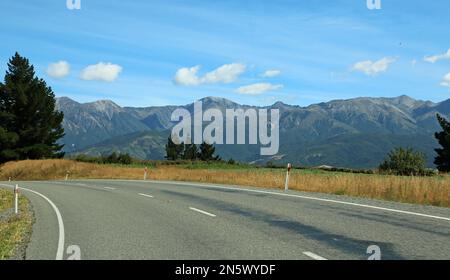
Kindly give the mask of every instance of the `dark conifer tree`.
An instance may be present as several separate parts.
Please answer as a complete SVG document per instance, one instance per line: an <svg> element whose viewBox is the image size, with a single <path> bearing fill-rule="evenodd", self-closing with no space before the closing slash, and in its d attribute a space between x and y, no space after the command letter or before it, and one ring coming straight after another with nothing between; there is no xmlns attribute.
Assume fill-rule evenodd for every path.
<svg viewBox="0 0 450 280"><path fill-rule="evenodd" d="M186 144L184 150L183 155L183 159L187 160L191 160L192 161L197 159L198 151L198 147L194 144Z"/></svg>
<svg viewBox="0 0 450 280"><path fill-rule="evenodd" d="M173 142L171 136L169 136L168 139L168 141L165 147L166 153L165 159L170 160L174 161L178 159L177 145Z"/></svg>
<svg viewBox="0 0 450 280"><path fill-rule="evenodd" d="M443 131L435 133L435 136L442 148L436 149L435 150L438 154L434 162L437 166L438 170L442 172L450 172L450 122L443 117L437 114L437 118L439 123L443 130Z"/></svg>
<svg viewBox="0 0 450 280"><path fill-rule="evenodd" d="M214 156L215 150L215 149L214 145L204 142L199 146L198 158L203 161L213 161L220 160L220 157L218 156Z"/></svg>
<svg viewBox="0 0 450 280"><path fill-rule="evenodd" d="M47 86L45 80L35 77L34 67L30 65L29 60L16 53L10 60L8 64L8 69L4 78L4 83L0 83L0 162L12 160L52 158L57 158L65 155L61 150L64 147L56 142L64 136L64 130L62 126L63 117L63 113L55 110L55 96L51 88Z"/></svg>

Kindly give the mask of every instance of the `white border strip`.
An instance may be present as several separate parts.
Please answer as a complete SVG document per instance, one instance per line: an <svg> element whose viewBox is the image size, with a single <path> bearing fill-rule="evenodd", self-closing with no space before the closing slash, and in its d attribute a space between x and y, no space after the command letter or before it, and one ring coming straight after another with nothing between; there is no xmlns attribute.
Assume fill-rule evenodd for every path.
<svg viewBox="0 0 450 280"><path fill-rule="evenodd" d="M58 208L57 207L49 198L42 194L33 190L27 189L28 188L19 187L19 189L25 190L35 194L41 197L47 201L52 207L56 214L58 222L59 228L59 235L57 252L56 256L56 260L63 260L64 255L64 251L65 233L63 220ZM10 187L15 187L11 185L1 184L0 185Z"/></svg>
<svg viewBox="0 0 450 280"><path fill-rule="evenodd" d="M51 205L55 212L58 220L59 230L59 234L58 247L56 256L56 260L63 260L64 254L64 250L65 234L63 220L61 215L58 209L54 203L48 198L42 194L32 190L24 188L20 188L36 194L42 197L43 198Z"/></svg>
<svg viewBox="0 0 450 280"><path fill-rule="evenodd" d="M439 216L425 214L389 208L375 206L356 203L327 199L313 197L307 196L284 193L272 192L271 191L255 190L237 187L228 187L215 185L199 184L180 182L154 181L146 181L152 183L166 184L185 185L197 187L210 187L220 189L234 190L248 192L258 193L290 197L326 202L366 208L398 213L416 216L429 218L441 220L450 221L450 218ZM139 182L143 181L134 180L132 181ZM123 181L126 182L126 180Z"/></svg>
<svg viewBox="0 0 450 280"><path fill-rule="evenodd" d="M414 212L394 209L363 204L341 201L330 199L326 199L307 196L276 192L268 191L247 189L243 187L228 187L224 186L201 183L193 183L177 181L159 181L151 180L147 181L137 180L124 180L92 179L90 180L79 180L82 181L93 181L126 182L151 183L161 184L184 185L198 187L208 187L220 189L235 190L240 191L266 194L305 199L326 202L346 205L379 210L409 215L428 218L447 221L450 221L450 218L445 217ZM40 183L44 183L47 181L35 181Z"/></svg>

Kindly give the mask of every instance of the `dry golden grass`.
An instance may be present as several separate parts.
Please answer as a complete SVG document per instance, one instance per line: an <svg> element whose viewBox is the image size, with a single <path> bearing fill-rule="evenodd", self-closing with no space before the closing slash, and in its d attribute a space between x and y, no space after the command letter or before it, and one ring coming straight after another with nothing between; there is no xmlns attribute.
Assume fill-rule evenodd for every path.
<svg viewBox="0 0 450 280"><path fill-rule="evenodd" d="M13 196L12 192L4 189L0 189L0 213L1 213L10 208L13 206Z"/></svg>
<svg viewBox="0 0 450 280"><path fill-rule="evenodd" d="M19 200L19 216L14 215L0 220L0 261L14 257L19 258L24 257L19 255L24 253L20 252L20 248L24 246L28 243L31 233L33 220L33 216L29 206L29 201L22 195ZM9 190L0 189L0 201L3 205L2 212L7 209L11 208L13 205L13 192Z"/></svg>
<svg viewBox="0 0 450 280"><path fill-rule="evenodd" d="M301 172L293 172L290 177L289 185L290 189L302 191L344 195L412 203L432 205L446 207L450 207L450 179L448 176L442 177L408 177L373 175L355 174L342 173L338 174L305 174ZM200 170L184 169L173 167L164 167L151 171L150 178L158 180L174 180L204 182L227 184L246 186L253 186L273 188L284 188L285 176L285 171L259 171L247 170L243 171L217 170Z"/></svg>
<svg viewBox="0 0 450 280"><path fill-rule="evenodd" d="M408 177L373 175L341 173L314 173L295 170L290 177L290 189L312 192L317 192L387 200L411 203L450 207L450 176L424 177ZM136 168L75 162L68 160L42 160L40 161L25 161L8 163L0 167L0 180L7 180L9 176L17 180L63 180L67 170L70 171L70 179L143 179L143 168ZM160 180L169 180L202 182L274 188L284 188L285 174L284 170L252 169L190 169L174 166L160 166L157 168L149 170L149 179Z"/></svg>
<svg viewBox="0 0 450 280"><path fill-rule="evenodd" d="M109 165L102 165L87 163L83 163L70 160L56 160L28 160L16 162L8 162L0 167L0 180L8 180L10 176L14 180L62 180L65 178L67 171L70 171L70 179L133 179L142 178L143 174L142 169L115 166Z"/></svg>

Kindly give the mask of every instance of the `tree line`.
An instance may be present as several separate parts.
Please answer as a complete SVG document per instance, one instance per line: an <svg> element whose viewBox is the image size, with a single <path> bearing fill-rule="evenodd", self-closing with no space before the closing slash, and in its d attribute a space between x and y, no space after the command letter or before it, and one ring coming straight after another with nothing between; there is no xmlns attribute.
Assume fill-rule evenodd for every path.
<svg viewBox="0 0 450 280"><path fill-rule="evenodd" d="M103 164L117 164L128 165L132 164L135 160L130 154L126 153L119 153L114 151L110 154L103 154L99 156L91 156L83 154L79 154L72 158L77 161L84 162Z"/></svg>
<svg viewBox="0 0 450 280"><path fill-rule="evenodd" d="M219 156L215 155L215 149L214 145L204 142L198 146L195 144L185 144L183 143L179 144L175 144L169 135L167 143L165 146L166 154L165 158L172 161L179 160L188 160L193 161L197 160L204 161L218 161L222 159Z"/></svg>

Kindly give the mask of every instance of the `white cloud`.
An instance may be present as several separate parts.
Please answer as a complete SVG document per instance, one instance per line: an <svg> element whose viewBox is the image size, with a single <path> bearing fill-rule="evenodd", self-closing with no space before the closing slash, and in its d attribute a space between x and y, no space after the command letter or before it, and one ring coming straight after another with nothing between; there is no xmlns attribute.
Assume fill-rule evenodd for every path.
<svg viewBox="0 0 450 280"><path fill-rule="evenodd" d="M196 86L200 84L200 80L197 74L200 68L200 66L193 66L195 67L187 68L182 68L177 71L174 80L175 83L179 85L188 86Z"/></svg>
<svg viewBox="0 0 450 280"><path fill-rule="evenodd" d="M243 64L237 63L232 63L234 64L230 64L224 65L211 72L207 73L202 79L203 84L204 83L231 83L235 81L239 76L240 75L245 72L246 68L247 67Z"/></svg>
<svg viewBox="0 0 450 280"><path fill-rule="evenodd" d="M281 71L279 70L268 70L264 72L261 76L265 78L269 78L277 76L281 74Z"/></svg>
<svg viewBox="0 0 450 280"><path fill-rule="evenodd" d="M274 85L269 83L255 83L257 84L253 84L245 86L239 87L236 91L241 94L252 95L258 95L264 93L268 91L272 91L277 90L283 88L283 85L279 84L278 85Z"/></svg>
<svg viewBox="0 0 450 280"><path fill-rule="evenodd" d="M393 58L391 58L386 57L374 62L370 60L358 62L353 65L353 70L365 73L365 74L370 76L374 76L380 73L386 72L391 64L397 60Z"/></svg>
<svg viewBox="0 0 450 280"><path fill-rule="evenodd" d="M58 62L50 64L47 69L47 73L50 77L57 78L61 78L66 76L69 75L70 71L70 64L66 61L58 61Z"/></svg>
<svg viewBox="0 0 450 280"><path fill-rule="evenodd" d="M122 70L121 66L114 64L101 62L95 65L90 65L83 69L81 73L80 78L84 80L90 80L88 81L94 80L98 81L111 82L115 81L118 77Z"/></svg>
<svg viewBox="0 0 450 280"><path fill-rule="evenodd" d="M449 73L445 75L441 84L441 85L446 87L450 87L450 73Z"/></svg>
<svg viewBox="0 0 450 280"><path fill-rule="evenodd" d="M411 61L411 65L412 67L416 67L417 63L417 60L415 59Z"/></svg>
<svg viewBox="0 0 450 280"><path fill-rule="evenodd" d="M212 71L207 73L202 77L198 77L198 71L200 70L200 66L196 66L189 68L182 68L177 71L175 75L174 80L175 84L179 85L188 86L195 86L203 84L227 83L231 83L237 80L240 75L246 71L246 65L238 63L233 63L231 64L226 64Z"/></svg>
<svg viewBox="0 0 450 280"><path fill-rule="evenodd" d="M424 61L432 63L436 63L437 61L446 59L450 59L450 49L444 54L442 54L430 56L426 56L424 59Z"/></svg>

